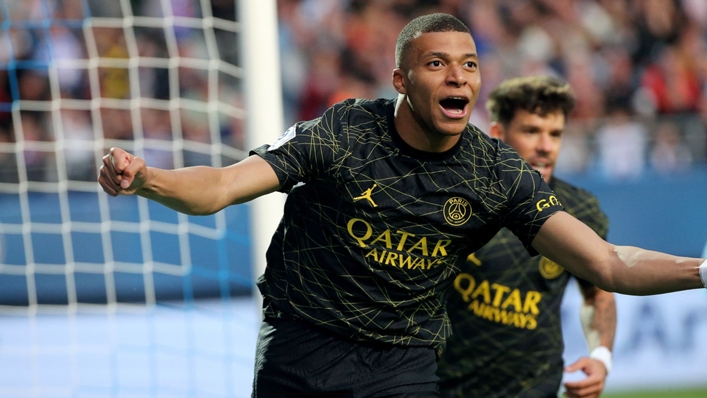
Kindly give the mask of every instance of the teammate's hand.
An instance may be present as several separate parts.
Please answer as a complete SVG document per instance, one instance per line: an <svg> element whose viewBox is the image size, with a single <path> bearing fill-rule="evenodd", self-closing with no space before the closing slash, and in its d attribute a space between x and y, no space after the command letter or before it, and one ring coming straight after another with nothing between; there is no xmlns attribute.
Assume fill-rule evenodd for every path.
<svg viewBox="0 0 707 398"><path fill-rule="evenodd" d="M604 388L607 375L607 370L601 361L587 357L583 357L565 368L565 372L572 372L580 370L588 376L585 379L574 382L568 382L564 383L565 391L564 395L573 398L595 398L600 396Z"/></svg>
<svg viewBox="0 0 707 398"><path fill-rule="evenodd" d="M108 154L103 157L103 164L101 167L98 180L104 191L112 196L116 196L120 194L128 195L133 194L144 185L147 175L147 168L143 159L136 157L129 153L119 148L111 148Z"/></svg>

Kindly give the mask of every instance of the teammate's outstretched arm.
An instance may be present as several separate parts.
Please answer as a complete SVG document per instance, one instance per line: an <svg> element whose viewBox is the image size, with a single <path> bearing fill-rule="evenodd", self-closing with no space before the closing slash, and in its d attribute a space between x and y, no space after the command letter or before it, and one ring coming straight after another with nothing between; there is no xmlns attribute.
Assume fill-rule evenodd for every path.
<svg viewBox="0 0 707 398"><path fill-rule="evenodd" d="M633 295L651 295L704 287L700 274L700 265L706 260L697 258L680 257L630 246L615 246L603 240L590 228L580 221L565 212L560 211L553 215L544 223L532 244L535 249L558 264L562 264L566 269L575 275L593 283L603 290Z"/></svg>
<svg viewBox="0 0 707 398"><path fill-rule="evenodd" d="M215 213L232 204L242 203L279 189L279 181L272 167L259 156L251 156L236 164L221 168L199 166L170 170L147 167L144 160L118 148L111 148L108 154L104 157L98 180L104 191L112 196L135 194L158 202L177 211L191 215L206 215Z"/></svg>

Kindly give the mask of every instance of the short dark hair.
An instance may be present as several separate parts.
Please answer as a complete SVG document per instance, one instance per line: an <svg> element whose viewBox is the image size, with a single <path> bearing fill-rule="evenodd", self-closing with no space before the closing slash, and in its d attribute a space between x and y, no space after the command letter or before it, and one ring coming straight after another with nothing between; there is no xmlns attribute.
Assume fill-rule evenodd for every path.
<svg viewBox="0 0 707 398"><path fill-rule="evenodd" d="M557 78L546 76L530 76L509 79L504 81L490 93L486 105L491 117L491 121L508 125L515 115L516 111L523 110L543 116L553 112L561 111L567 119L575 104L574 94L569 84Z"/></svg>
<svg viewBox="0 0 707 398"><path fill-rule="evenodd" d="M460 32L471 33L465 24L455 17L451 15L443 13L434 13L415 18L404 27L397 38L395 50L395 57L396 67L400 67L402 62L410 47L411 42L422 33L439 32Z"/></svg>

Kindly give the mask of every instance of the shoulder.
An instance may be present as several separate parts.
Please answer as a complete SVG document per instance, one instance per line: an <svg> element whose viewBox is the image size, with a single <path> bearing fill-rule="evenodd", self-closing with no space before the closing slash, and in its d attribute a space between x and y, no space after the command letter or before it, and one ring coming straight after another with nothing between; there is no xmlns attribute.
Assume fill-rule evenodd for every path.
<svg viewBox="0 0 707 398"><path fill-rule="evenodd" d="M609 221L607 216L601 208L599 200L594 194L587 190L569 183L561 179L553 178L550 186L557 195L565 210L570 214L589 226L605 239L606 237Z"/></svg>
<svg viewBox="0 0 707 398"><path fill-rule="evenodd" d="M324 126L338 126L342 127L355 126L364 126L370 123L379 124L383 121L387 120L394 110L394 104L393 100L380 98L372 100L359 98L351 98L331 105L321 116L315 119L296 123L299 127L305 129Z"/></svg>
<svg viewBox="0 0 707 398"><path fill-rule="evenodd" d="M517 182L529 178L534 181L542 178L539 173L530 166L512 147L500 140L492 137L482 131L477 127L473 125L469 125L465 132L465 138L468 143L465 146L467 160L481 168L476 171L482 173L486 171L500 180L506 181L508 187L515 186ZM534 182L529 184L536 185Z"/></svg>
<svg viewBox="0 0 707 398"><path fill-rule="evenodd" d="M492 161L495 166L498 162L504 159L521 159L515 150L500 140L490 136L473 124L469 124L463 134L466 143L465 150L477 159L487 159Z"/></svg>
<svg viewBox="0 0 707 398"><path fill-rule="evenodd" d="M352 98L334 104L330 109L338 113L347 113L358 116L363 117L377 118L378 117L387 117L394 109L394 100L381 98L375 99Z"/></svg>
<svg viewBox="0 0 707 398"><path fill-rule="evenodd" d="M559 178L553 177L550 186L558 196L560 200L575 203L591 202L596 204L597 208L599 205L598 198L592 193L585 189L572 184Z"/></svg>

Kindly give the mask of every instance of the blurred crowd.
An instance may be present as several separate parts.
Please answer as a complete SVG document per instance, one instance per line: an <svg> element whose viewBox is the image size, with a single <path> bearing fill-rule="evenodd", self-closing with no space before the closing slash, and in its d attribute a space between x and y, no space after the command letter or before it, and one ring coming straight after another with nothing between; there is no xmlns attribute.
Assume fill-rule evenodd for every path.
<svg viewBox="0 0 707 398"><path fill-rule="evenodd" d="M635 178L648 170L671 174L705 160L705 126L707 122L707 0L304 0L279 0L283 84L288 122L315 117L331 104L347 97L394 97L390 75L394 67L394 50L397 34L412 17L431 12L445 12L455 15L470 27L479 51L482 89L471 121L485 131L490 121L483 105L489 92L505 78L533 74L555 75L568 81L575 91L577 103L568 132L558 172L597 173L609 178Z"/></svg>
<svg viewBox="0 0 707 398"><path fill-rule="evenodd" d="M212 112L213 99L237 109L243 108L237 80L232 74L218 73L218 79L213 78L215 69L209 61L217 59L236 66L238 53L235 29L204 27L201 21L206 15L235 23L235 0L212 0L210 4L196 0L132 0L128 2L95 0L0 0L0 164L0 183L21 181L50 182L65 180L95 182L97 166L107 146L120 145L139 152L152 165L166 168L212 163L210 143L243 148L243 118L224 112ZM133 15L132 29L125 29L122 19ZM133 147L119 142L137 140L141 143ZM95 148L96 139L104 139L104 147ZM164 24L161 20L170 16L175 17ZM180 59L178 66L169 61ZM176 143L178 138L189 144Z"/></svg>
<svg viewBox="0 0 707 398"><path fill-rule="evenodd" d="M349 97L395 97L391 82L396 36L412 17L436 11L453 14L470 26L480 57L482 88L471 122L486 131L490 120L483 104L489 92L505 78L535 74L557 75L571 83L578 101L566 133L558 173L595 174L614 179L638 178L649 172L671 175L705 163L707 148L707 0L276 0L278 9L285 125L319 116L329 105ZM217 96L219 101L240 110L243 105L239 80L220 72L215 95L206 68L180 66L176 77L164 65L141 64L134 76L128 67L110 63L112 59L126 61L137 54L143 59L165 59L176 56L206 60L213 58L203 29L178 27L173 30L176 47L170 45L172 37L160 26L134 28L134 47L122 26L93 26L89 31L82 25L87 17L164 16L199 18L205 13L199 0L130 0L130 10L125 9L126 2L94 0L0 0L3 27L0 33L0 182L20 180L19 169L26 169L30 181L93 180L101 151L91 144L98 137L113 140L141 140L145 154L155 166L175 167L173 140L176 136L202 145L220 142L245 151L242 118L220 114L216 123L199 106L176 110L158 102L178 97L191 104ZM214 28L220 59L238 66L237 35ZM211 0L209 13L226 20L237 20L236 0ZM46 103L57 98L85 101L104 99L98 111L67 102L58 116ZM184 149L184 165L209 163L208 151ZM138 117L124 101L138 97L145 100ZM16 160L19 141L25 142L22 162ZM24 104L19 117L11 112L20 98ZM97 56L106 63L97 65L84 62ZM62 137L63 147L44 145ZM54 77L49 66L59 64Z"/></svg>

